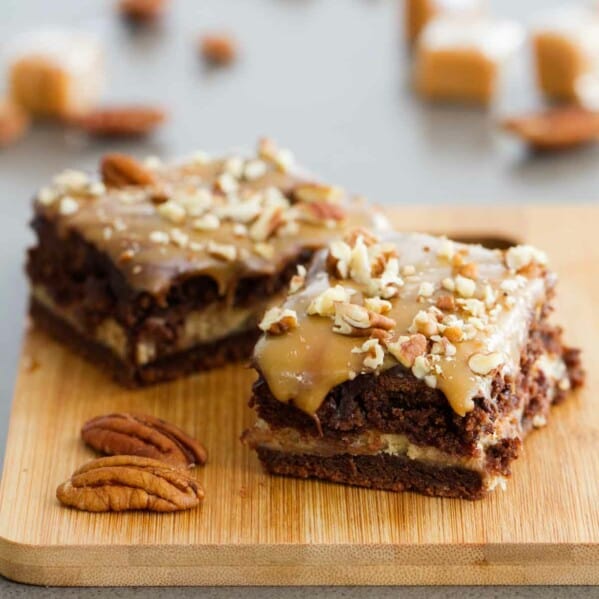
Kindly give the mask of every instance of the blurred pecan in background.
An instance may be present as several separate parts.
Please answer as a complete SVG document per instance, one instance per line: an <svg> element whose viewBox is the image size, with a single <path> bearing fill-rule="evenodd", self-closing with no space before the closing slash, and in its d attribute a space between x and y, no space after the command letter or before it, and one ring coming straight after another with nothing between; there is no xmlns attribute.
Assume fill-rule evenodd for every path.
<svg viewBox="0 0 599 599"><path fill-rule="evenodd" d="M119 11L124 18L134 23L144 23L154 21L161 17L165 10L167 4L166 0L120 0L118 4Z"/></svg>
<svg viewBox="0 0 599 599"><path fill-rule="evenodd" d="M580 106L565 106L551 109L541 112L506 119L501 123L504 129L519 136L534 149L542 151L557 151L571 148L595 141L599 138L599 112L586 109Z"/></svg>
<svg viewBox="0 0 599 599"><path fill-rule="evenodd" d="M141 137L149 134L165 121L166 117L165 111L159 108L142 106L125 106L119 107L115 106L94 110L79 118L73 120L70 122L90 135L96 137L108 137L112 138L125 137Z"/></svg>

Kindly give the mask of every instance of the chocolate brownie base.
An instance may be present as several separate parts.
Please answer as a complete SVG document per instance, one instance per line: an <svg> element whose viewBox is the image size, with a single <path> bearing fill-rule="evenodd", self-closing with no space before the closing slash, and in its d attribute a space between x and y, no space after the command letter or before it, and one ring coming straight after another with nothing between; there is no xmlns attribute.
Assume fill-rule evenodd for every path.
<svg viewBox="0 0 599 599"><path fill-rule="evenodd" d="M33 298L30 302L30 314L36 326L73 350L79 355L109 373L119 383L129 387L136 387L174 379L197 372L223 366L229 363L248 359L251 354L259 333L257 329L226 338L217 342L196 346L189 350L168 356L146 365L137 367L122 360L106 347L91 340Z"/></svg>
<svg viewBox="0 0 599 599"><path fill-rule="evenodd" d="M476 397L474 410L462 418L453 411L442 393L425 385L400 365L378 375L362 375L331 390L313 418L290 404L280 402L273 395L262 376L255 382L250 405L256 408L259 417L268 423L272 429L289 427L305 433L336 439L342 436L372 430L393 434L405 434L412 443L436 448L451 455L468 457L474 455L481 435L491 433L497 420L519 408L523 408L522 425L525 430L531 428L534 415L547 413L550 403L560 400L564 393L553 386L542 371L533 367L540 356L546 352L564 356L572 387L580 386L584 379L578 351L565 348L561 341L561 329L543 320L532 325L528 344L522 353L520 374L515 381L497 376L493 383L493 402ZM506 472L505 457L501 455L491 461L490 467ZM505 450L516 456L519 448L511 446Z"/></svg>
<svg viewBox="0 0 599 599"><path fill-rule="evenodd" d="M299 264L308 264L312 250L302 250L278 272L265 276L240 278L227 301L220 296L214 279L202 275L174 282L165 298L159 298L130 288L116 265L74 231L62 238L50 220L37 216L32 224L39 237L39 244L28 252L27 272L33 285L41 288L58 308L70 310L76 314L79 326L77 330L40 303L32 299L31 312L34 320L44 329L91 360L104 366L121 383L131 386L151 384L180 377L198 370L206 370L249 358L259 332L257 327L249 332L238 333L182 351L175 350L185 329L185 320L190 313L215 305L230 305L235 308L249 308L281 293L297 270ZM121 326L127 338L127 362L93 339L95 328L107 319L112 319ZM136 365L135 348L139 340L152 341L157 357L146 365Z"/></svg>
<svg viewBox="0 0 599 599"><path fill-rule="evenodd" d="M272 474L290 476L301 478L317 478L333 482L395 492L412 491L431 496L462 498L473 500L484 497L486 492L481 475L476 472L458 467L441 467L410 459L406 457L386 454L368 455L353 455L345 454L327 457L299 454L290 454L257 447L258 455L266 470Z"/></svg>

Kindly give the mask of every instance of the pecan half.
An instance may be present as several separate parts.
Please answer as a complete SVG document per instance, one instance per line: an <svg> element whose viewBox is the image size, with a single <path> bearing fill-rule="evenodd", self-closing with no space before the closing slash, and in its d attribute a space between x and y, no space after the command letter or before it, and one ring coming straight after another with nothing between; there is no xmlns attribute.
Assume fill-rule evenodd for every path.
<svg viewBox="0 0 599 599"><path fill-rule="evenodd" d="M592 111L579 106L568 106L555 108L542 112L507 119L503 121L502 125L504 129L519 136L533 148L537 150L546 151L564 150L597 140L599 136L599 111Z"/></svg>
<svg viewBox="0 0 599 599"><path fill-rule="evenodd" d="M134 23L143 23L156 20L163 14L166 4L166 0L120 0L118 7L119 11L123 17Z"/></svg>
<svg viewBox="0 0 599 599"><path fill-rule="evenodd" d="M111 153L104 156L102 159L100 168L103 181L106 185L116 187L123 187L131 185L139 185L143 186L155 183L155 178L153 174L135 159L129 155L117 153Z"/></svg>
<svg viewBox="0 0 599 599"><path fill-rule="evenodd" d="M76 470L70 479L58 486L56 493L57 498L62 504L81 510L95 512L135 510L147 510L159 512L172 512L196 507L204 497L204 492L201 486L185 472L159 461L144 457L134 456L113 456L95 459Z"/></svg>
<svg viewBox="0 0 599 599"><path fill-rule="evenodd" d="M0 100L0 147L5 147L17 141L25 135L30 125L30 119L26 112L18 105L8 100Z"/></svg>
<svg viewBox="0 0 599 599"><path fill-rule="evenodd" d="M204 465L208 456L205 448L179 428L158 418L147 415L123 413L114 413L93 418L83 425L81 432L82 440L95 450L108 455L129 455L149 457L179 467L191 467L197 464Z"/></svg>
<svg viewBox="0 0 599 599"><path fill-rule="evenodd" d="M205 61L214 66L224 66L230 64L236 59L237 53L237 47L233 38L227 34L222 33L218 34L207 34L202 37L200 41L200 50Z"/></svg>
<svg viewBox="0 0 599 599"><path fill-rule="evenodd" d="M91 136L116 138L127 137L141 137L149 134L166 119L166 114L161 108L141 106L126 106L103 108L92 111L72 122Z"/></svg>

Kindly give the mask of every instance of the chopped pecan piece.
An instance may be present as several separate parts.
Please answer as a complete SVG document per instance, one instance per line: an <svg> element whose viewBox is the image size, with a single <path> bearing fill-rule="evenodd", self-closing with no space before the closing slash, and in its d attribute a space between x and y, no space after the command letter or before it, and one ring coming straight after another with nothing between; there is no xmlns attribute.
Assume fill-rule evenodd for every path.
<svg viewBox="0 0 599 599"><path fill-rule="evenodd" d="M282 309L277 307L273 307L267 311L259 325L260 329L272 335L280 335L298 327L297 313L293 310L287 309Z"/></svg>
<svg viewBox="0 0 599 599"><path fill-rule="evenodd" d="M71 477L57 488L56 495L62 504L81 510L93 512L136 510L147 510L159 512L172 512L196 507L204 497L204 492L201 486L184 471L159 461L145 457L121 455L96 459L79 468Z"/></svg>
<svg viewBox="0 0 599 599"><path fill-rule="evenodd" d="M5 147L15 142L25 135L30 125L30 119L27 113L18 105L8 100L0 100L0 147Z"/></svg>
<svg viewBox="0 0 599 599"><path fill-rule="evenodd" d="M597 140L599 136L599 111L592 111L579 106L566 106L549 109L545 111L507 119L503 121L502 125L504 129L517 135L525 141L534 149L542 151L551 151L564 150Z"/></svg>
<svg viewBox="0 0 599 599"><path fill-rule="evenodd" d="M344 238L344 240L349 246L353 248L356 244L359 237L361 237L365 245L369 247L379 242L379 238L367 229L360 227L356 227L349 232Z"/></svg>
<svg viewBox="0 0 599 599"><path fill-rule="evenodd" d="M149 134L166 119L166 114L161 108L140 106L123 106L97 109L73 121L73 123L91 136L116 138L123 137L141 137Z"/></svg>
<svg viewBox="0 0 599 599"><path fill-rule="evenodd" d="M418 333L407 336L402 336L395 342L391 343L387 343L387 349L401 364L407 368L411 368L414 364L417 358L424 355L427 350L427 338L423 335Z"/></svg>
<svg viewBox="0 0 599 599"><path fill-rule="evenodd" d="M443 293L437 297L436 302L436 307L443 311L447 312L451 312L455 310L455 300L454 296L446 293Z"/></svg>
<svg viewBox="0 0 599 599"><path fill-rule="evenodd" d="M236 59L237 53L237 47L233 38L229 35L222 33L218 34L208 34L203 36L200 41L200 47L202 55L206 61L212 65L219 66L224 66L230 64Z"/></svg>
<svg viewBox="0 0 599 599"><path fill-rule="evenodd" d="M391 330L396 326L396 322L392 319L357 304L347 303L336 303L333 331L342 334L356 336L370 336L373 330L377 329L386 330Z"/></svg>
<svg viewBox="0 0 599 599"><path fill-rule="evenodd" d="M319 224L329 221L342 221L346 215L344 211L340 206L322 201L313 201L315 202L297 204L296 208L299 213L299 218L307 222Z"/></svg>
<svg viewBox="0 0 599 599"><path fill-rule="evenodd" d="M343 192L340 188L333 186L317 183L298 183L292 191L292 196L296 201L310 203L314 202L325 203L337 203L343 198Z"/></svg>
<svg viewBox="0 0 599 599"><path fill-rule="evenodd" d="M83 425L81 432L82 439L95 450L108 455L132 455L148 457L162 461L174 466L185 467L191 467L197 464L204 465L208 456L204 447L178 427L152 416L139 414L115 413L94 418Z"/></svg>
<svg viewBox="0 0 599 599"><path fill-rule="evenodd" d="M101 162L101 172L103 181L106 185L116 187L123 187L131 185L152 185L155 181L154 175L134 158L126 154L112 153L104 156Z"/></svg>

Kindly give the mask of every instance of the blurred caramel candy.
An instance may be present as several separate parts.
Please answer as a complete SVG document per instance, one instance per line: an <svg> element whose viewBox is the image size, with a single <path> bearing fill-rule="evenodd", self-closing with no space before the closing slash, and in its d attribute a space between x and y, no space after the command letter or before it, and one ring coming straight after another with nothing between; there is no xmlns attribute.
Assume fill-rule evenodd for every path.
<svg viewBox="0 0 599 599"><path fill-rule="evenodd" d="M14 101L34 116L69 118L84 114L95 106L103 87L104 75L102 52L99 44L96 39L83 33L58 30L42 30L23 35L9 49L9 78L10 96Z"/></svg>
<svg viewBox="0 0 599 599"><path fill-rule="evenodd" d="M599 10L578 6L568 6L546 14L534 29L533 42L538 84L541 91L548 97L552 99L570 101L578 101L596 106L599 102Z"/></svg>
<svg viewBox="0 0 599 599"><path fill-rule="evenodd" d="M423 31L419 39L415 67L415 82L417 90L425 99L487 104L492 100L496 92L501 68L503 64L524 40L524 32L520 26L510 21L483 18L479 19L462 19L451 17L439 17L430 22Z"/></svg>
<svg viewBox="0 0 599 599"><path fill-rule="evenodd" d="M410 45L414 44L421 32L429 21L438 16L454 15L471 16L483 13L486 4L486 0L405 0L405 27L407 39Z"/></svg>

